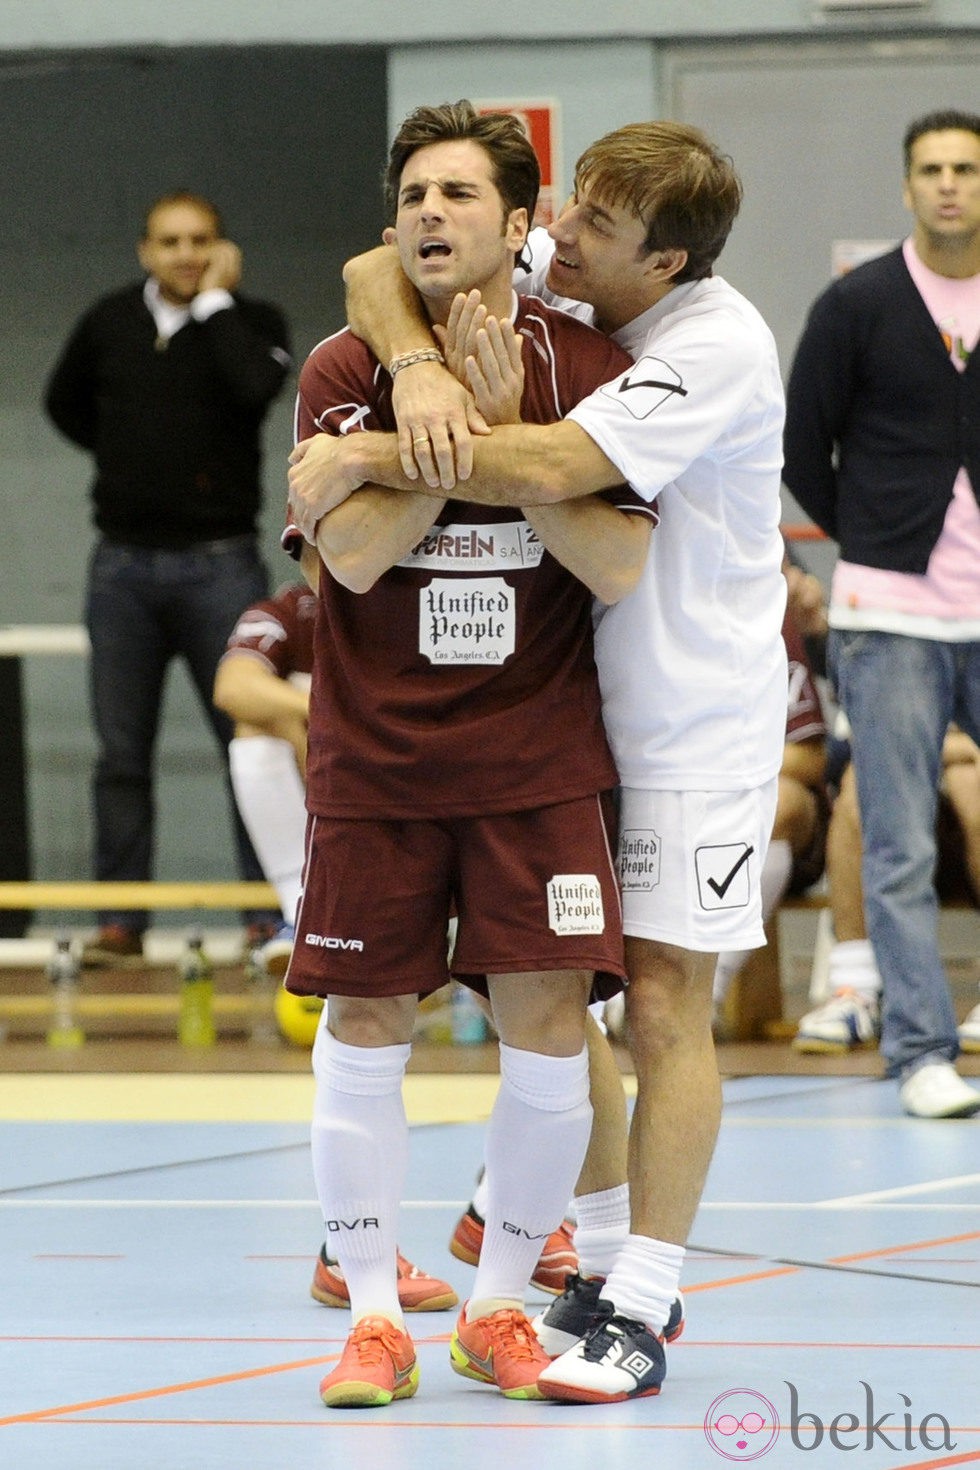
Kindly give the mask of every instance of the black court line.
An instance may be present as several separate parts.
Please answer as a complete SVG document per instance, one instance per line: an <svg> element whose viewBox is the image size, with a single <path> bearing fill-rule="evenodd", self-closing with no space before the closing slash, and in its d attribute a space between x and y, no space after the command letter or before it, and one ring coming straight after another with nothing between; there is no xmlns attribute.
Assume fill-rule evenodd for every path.
<svg viewBox="0 0 980 1470"><path fill-rule="evenodd" d="M212 1165L286 1154L300 1150L307 1152L311 1149L308 1135L297 1142L242 1149L218 1154L132 1166L122 1169L69 1177L36 1183L0 1188L0 1200L46 1190L125 1179L204 1165ZM412 1133L418 1133L445 1127L472 1125L453 1123L430 1123L413 1126ZM216 1126L205 1121L173 1125L191 1128ZM237 1127L250 1126L246 1124L232 1124ZM138 1126L125 1122L122 1126ZM92 1127L103 1126L93 1122Z"/></svg>
<svg viewBox="0 0 980 1470"><path fill-rule="evenodd" d="M689 1243L685 1251L710 1256L715 1256L765 1265L785 1266L802 1270L814 1270L865 1277L879 1277L890 1280L957 1287L980 1288L980 1281L889 1270L881 1268L799 1258L771 1256L736 1250L728 1250Z"/></svg>
<svg viewBox="0 0 980 1470"><path fill-rule="evenodd" d="M296 1143L274 1145L213 1155L134 1166L117 1170L58 1179L50 1181L0 1189L0 1198L16 1197L45 1190L133 1178L143 1175L160 1173L202 1165L212 1165L285 1154L299 1150L309 1151L310 1143L308 1139Z"/></svg>
<svg viewBox="0 0 980 1470"><path fill-rule="evenodd" d="M893 1079L860 1075L831 1077L823 1077L816 1074L774 1073L764 1072L749 1074L722 1074L722 1083L735 1084L742 1081L772 1080L776 1075L780 1078L793 1077L806 1084L800 1088L784 1089L770 1093L755 1093L751 1097L724 1099L723 1113L741 1107L762 1103L817 1096L826 1097L843 1090L850 1090L856 1085L871 1085L878 1086ZM915 1121L903 1114L899 1115L898 1121ZM874 1118L876 1122L890 1122L888 1118ZM817 1119L816 1121L833 1121Z"/></svg>

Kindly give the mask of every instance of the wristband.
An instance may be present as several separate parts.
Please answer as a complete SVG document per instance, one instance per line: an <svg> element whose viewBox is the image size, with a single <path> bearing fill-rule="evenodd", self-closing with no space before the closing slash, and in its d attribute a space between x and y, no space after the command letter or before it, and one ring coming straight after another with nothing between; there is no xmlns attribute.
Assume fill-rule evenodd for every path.
<svg viewBox="0 0 980 1470"><path fill-rule="evenodd" d="M421 362L433 361L445 365L445 359L441 351L435 346L398 355L391 359L388 370L392 379L403 369Z"/></svg>

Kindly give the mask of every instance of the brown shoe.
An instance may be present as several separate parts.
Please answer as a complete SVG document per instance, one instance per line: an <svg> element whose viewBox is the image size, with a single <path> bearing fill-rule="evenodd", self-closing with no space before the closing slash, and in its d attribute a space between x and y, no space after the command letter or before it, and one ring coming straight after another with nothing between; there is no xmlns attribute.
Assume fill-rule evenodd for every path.
<svg viewBox="0 0 980 1470"><path fill-rule="evenodd" d="M110 924L100 929L98 935L82 947L80 962L82 969L109 968L134 968L144 963L142 934L122 925Z"/></svg>

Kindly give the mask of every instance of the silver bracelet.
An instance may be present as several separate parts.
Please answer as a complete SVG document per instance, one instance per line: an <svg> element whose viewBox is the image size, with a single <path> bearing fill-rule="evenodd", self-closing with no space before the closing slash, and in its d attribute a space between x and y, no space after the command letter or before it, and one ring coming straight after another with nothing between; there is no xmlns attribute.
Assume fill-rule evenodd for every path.
<svg viewBox="0 0 980 1470"><path fill-rule="evenodd" d="M388 370L392 379L403 369L417 363L430 361L439 363L444 365L445 359L441 351L435 346L398 355L391 359Z"/></svg>

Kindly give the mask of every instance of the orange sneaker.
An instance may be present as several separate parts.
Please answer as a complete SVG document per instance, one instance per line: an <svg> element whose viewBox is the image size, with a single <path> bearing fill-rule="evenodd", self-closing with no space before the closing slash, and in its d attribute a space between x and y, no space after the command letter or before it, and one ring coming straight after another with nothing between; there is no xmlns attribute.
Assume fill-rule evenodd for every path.
<svg viewBox="0 0 980 1470"><path fill-rule="evenodd" d="M450 1358L453 1369L462 1375L497 1387L506 1398L522 1400L537 1400L543 1397L537 1385L538 1376L551 1361L538 1342L529 1319L519 1309L504 1309L467 1323L465 1305L450 1339Z"/></svg>
<svg viewBox="0 0 980 1470"><path fill-rule="evenodd" d="M410 1337L385 1317L365 1317L353 1327L337 1367L320 1383L320 1397L327 1407L371 1407L386 1406L394 1400L413 1396L418 1388L419 1373L414 1346Z"/></svg>
<svg viewBox="0 0 980 1470"><path fill-rule="evenodd" d="M531 1279L531 1285L551 1295L559 1295L564 1291L567 1277L576 1273L578 1268L578 1258L572 1239L573 1223L566 1219L548 1238ZM485 1223L470 1205L458 1221L449 1244L451 1255L472 1266L478 1265L485 1227Z"/></svg>
<svg viewBox="0 0 980 1470"><path fill-rule="evenodd" d="M414 1312L446 1310L458 1305L458 1295L448 1282L428 1276L399 1253L397 1257L398 1292L399 1304L404 1312ZM339 1264L329 1259L325 1245L321 1245L310 1290L311 1297L323 1305L336 1308L347 1308L350 1304L349 1290Z"/></svg>

